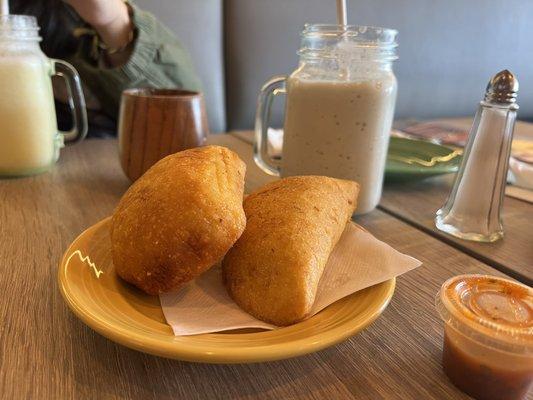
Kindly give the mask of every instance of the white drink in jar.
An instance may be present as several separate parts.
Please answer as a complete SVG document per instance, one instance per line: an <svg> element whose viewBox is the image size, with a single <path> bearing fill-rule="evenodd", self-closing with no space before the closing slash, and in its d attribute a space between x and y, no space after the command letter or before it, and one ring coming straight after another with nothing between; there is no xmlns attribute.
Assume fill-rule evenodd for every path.
<svg viewBox="0 0 533 400"><path fill-rule="evenodd" d="M33 173L45 170L57 160L58 154L58 147L55 142L59 139L50 77L49 64L40 57L30 55L26 58L20 57L0 57L0 175L20 175Z"/></svg>
<svg viewBox="0 0 533 400"><path fill-rule="evenodd" d="M254 158L258 166L269 174L279 176L310 175L322 175L356 181L361 185L356 213L361 214L371 211L378 205L381 196L385 165L398 85L391 64L396 58L396 30L377 27L315 24L305 26L299 51L299 66L288 78L281 76L273 78L264 85L260 93L256 117L256 141L254 147ZM266 147L270 112L273 97L281 93L287 94L285 113L283 147L281 161L270 156Z"/></svg>
<svg viewBox="0 0 533 400"><path fill-rule="evenodd" d="M0 178L30 175L48 170L58 160L59 152L64 142L73 143L80 141L86 136L88 128L84 97L78 73L71 65L64 61L46 57L39 45L41 39L38 34L39 28L35 17L23 15L2 15L0 19ZM64 132L57 129L54 99L51 79L52 75L58 75L64 79L68 95L68 101L72 114L73 126L71 130Z"/></svg>
<svg viewBox="0 0 533 400"><path fill-rule="evenodd" d="M356 181L361 185L357 209L357 213L364 213L372 210L380 201L383 176L396 96L396 78L391 74L374 79L346 82L305 79L290 77L287 81L287 98L284 140L281 172L282 176L301 175L323 175Z"/></svg>

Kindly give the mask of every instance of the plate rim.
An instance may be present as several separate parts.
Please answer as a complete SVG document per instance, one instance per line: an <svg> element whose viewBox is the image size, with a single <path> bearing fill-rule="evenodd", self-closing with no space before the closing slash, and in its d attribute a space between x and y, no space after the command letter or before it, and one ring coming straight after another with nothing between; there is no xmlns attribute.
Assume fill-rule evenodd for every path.
<svg viewBox="0 0 533 400"><path fill-rule="evenodd" d="M457 160L454 164L450 161L445 163L441 163L431 167L418 166L414 166L396 161L398 166L391 166L389 158L390 150L390 143L387 153L385 170L385 174L390 177L404 177L423 176L428 177L432 176L448 174L457 172L460 166L461 156L453 160ZM454 149L452 146L436 143L424 140L399 137L395 137L391 136L390 141L395 141L399 143L416 143L416 145L426 146L441 149L445 149L449 151L448 154L452 153Z"/></svg>
<svg viewBox="0 0 533 400"><path fill-rule="evenodd" d="M107 217L86 229L73 240L61 258L57 275L60 292L69 309L86 325L104 337L128 348L161 357L192 362L231 364L265 362L291 358L322 350L346 340L364 329L374 322L383 312L387 307L393 296L396 284L396 277L375 285L370 288L380 287L380 296L375 303L376 308L371 317L363 321L355 323L350 320L327 331L329 334L321 339L322 333L291 341L269 345L265 345L246 347L210 347L186 344L188 336L175 336L171 334L173 341L162 341L148 334L130 330L120 327L95 313L85 309L80 301L68 290L68 280L66 276L66 261L77 241L89 232L93 231L109 221L112 217ZM209 333L191 336L223 335L227 337L230 333ZM235 335L256 335L262 332L255 333L240 333ZM294 328L296 324L286 328ZM313 337L318 340L308 340Z"/></svg>

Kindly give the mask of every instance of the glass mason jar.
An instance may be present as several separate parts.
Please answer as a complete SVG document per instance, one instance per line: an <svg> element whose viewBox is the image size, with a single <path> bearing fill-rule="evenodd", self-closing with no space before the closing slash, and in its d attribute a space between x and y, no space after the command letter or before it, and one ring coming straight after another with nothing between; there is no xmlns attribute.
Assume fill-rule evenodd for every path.
<svg viewBox="0 0 533 400"><path fill-rule="evenodd" d="M391 63L396 59L396 30L374 27L326 25L306 25L302 34L299 67L287 78L283 76L273 78L263 86L258 102L254 156L257 164L267 173L279 176L304 175L321 175L353 180L360 184L360 192L356 214L372 211L380 201L388 145L396 98L397 84ZM274 96L281 93L287 95L285 111L283 150L281 160L267 155L267 135L271 104Z"/></svg>
<svg viewBox="0 0 533 400"><path fill-rule="evenodd" d="M75 69L65 61L48 59L40 49L37 22L34 17L18 15L2 15L0 21L0 176L21 176L34 174L46 171L58 160L60 148L67 142L75 142L83 139L87 132L87 118L84 99L79 77ZM58 132L51 79L54 74L65 78L69 98L69 104L73 118L73 129L67 132Z"/></svg>

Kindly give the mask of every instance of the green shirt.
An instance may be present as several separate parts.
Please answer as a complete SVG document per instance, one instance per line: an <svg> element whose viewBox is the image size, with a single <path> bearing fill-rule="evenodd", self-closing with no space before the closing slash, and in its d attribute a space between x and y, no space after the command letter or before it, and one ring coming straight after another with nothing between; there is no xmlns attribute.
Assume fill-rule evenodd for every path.
<svg viewBox="0 0 533 400"><path fill-rule="evenodd" d="M179 88L197 91L201 90L201 83L195 72L190 56L186 50L172 33L151 14L131 4L133 11L133 23L136 29L136 35L131 56L126 64L120 67L110 68L102 66L102 62L92 56L89 50L89 41L82 41L76 54L67 60L77 69L83 83L97 99L101 106L102 112L113 119L117 119L122 91L128 88L150 87L159 88Z"/></svg>

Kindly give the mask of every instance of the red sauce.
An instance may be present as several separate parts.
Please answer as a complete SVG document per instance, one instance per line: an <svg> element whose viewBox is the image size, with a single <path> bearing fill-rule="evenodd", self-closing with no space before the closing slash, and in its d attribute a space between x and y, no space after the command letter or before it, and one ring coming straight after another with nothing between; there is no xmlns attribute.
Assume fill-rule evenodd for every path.
<svg viewBox="0 0 533 400"><path fill-rule="evenodd" d="M517 371L508 370L492 366L486 365L467 354L455 345L454 345L445 332L443 355L443 369L453 383L461 390L478 400L514 400L525 399L533 382L533 370Z"/></svg>

